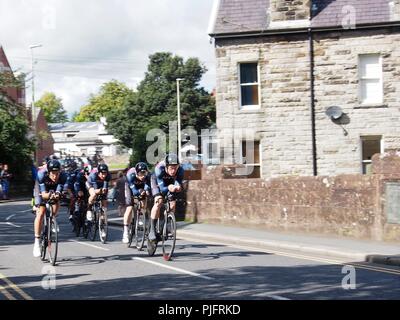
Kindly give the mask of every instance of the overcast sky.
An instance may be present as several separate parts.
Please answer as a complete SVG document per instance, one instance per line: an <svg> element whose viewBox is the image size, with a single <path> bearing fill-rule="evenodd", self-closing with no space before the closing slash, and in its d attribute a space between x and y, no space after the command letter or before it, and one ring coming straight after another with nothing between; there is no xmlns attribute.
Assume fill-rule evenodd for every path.
<svg viewBox="0 0 400 320"><path fill-rule="evenodd" d="M70 115L86 104L91 93L96 93L104 82L114 79L124 82L133 89L144 77L150 54L160 51L167 51L185 57L198 57L209 70L203 78L201 85L210 92L215 86L215 69L214 46L210 42L207 32L213 4L213 0L73 0L0 0L0 43L3 47L13 70L31 72L31 52L28 46L41 43L43 47L34 49L34 55L37 59L35 83L35 101L46 91L50 91L62 98L64 107ZM28 82L27 103L31 102L31 83Z"/></svg>

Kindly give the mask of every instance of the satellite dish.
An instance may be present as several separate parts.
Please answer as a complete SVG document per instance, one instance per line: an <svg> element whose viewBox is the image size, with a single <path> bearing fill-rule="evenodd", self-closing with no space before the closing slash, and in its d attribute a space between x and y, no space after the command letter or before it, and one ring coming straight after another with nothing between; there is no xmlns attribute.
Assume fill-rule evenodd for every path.
<svg viewBox="0 0 400 320"><path fill-rule="evenodd" d="M326 115L332 120L337 120L341 118L343 114L343 112L340 107L336 106L330 106L326 111Z"/></svg>

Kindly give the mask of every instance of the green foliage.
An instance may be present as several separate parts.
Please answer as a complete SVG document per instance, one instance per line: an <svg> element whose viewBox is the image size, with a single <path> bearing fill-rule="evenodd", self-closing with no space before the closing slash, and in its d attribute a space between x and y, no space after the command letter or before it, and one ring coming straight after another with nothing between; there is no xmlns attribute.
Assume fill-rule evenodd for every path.
<svg viewBox="0 0 400 320"><path fill-rule="evenodd" d="M57 98L55 94L50 92L45 92L39 100L35 102L35 106L43 110L45 118L48 123L54 123L67 122L68 120L67 113L63 106L61 98Z"/></svg>
<svg viewBox="0 0 400 320"><path fill-rule="evenodd" d="M181 118L181 127L193 126L198 132L211 126L215 121L215 100L202 88L198 86L203 74L208 70L202 66L197 58L190 58L184 61L182 57L175 56L170 53L161 52L151 55L145 78L138 87L137 94L128 98L121 109L110 113L108 120L108 128L113 135L121 141L124 146L133 149L133 153L131 157L131 162L144 161L147 148L154 142L146 142L146 134L150 129L158 128L168 134L169 126L169 121L177 120L177 91L176 78L185 78L180 84Z"/></svg>
<svg viewBox="0 0 400 320"><path fill-rule="evenodd" d="M1 161L10 164L10 167L14 173L17 173L29 164L34 148L34 144L27 137L29 127L23 112L20 106L16 106L5 102L4 100L0 100L0 149Z"/></svg>
<svg viewBox="0 0 400 320"><path fill-rule="evenodd" d="M90 96L89 104L82 107L79 113L73 117L73 122L84 122L99 121L100 117L107 117L112 111L116 111L121 109L124 102L126 98L134 94L134 92L123 83L116 80L111 81L103 84L98 94Z"/></svg>

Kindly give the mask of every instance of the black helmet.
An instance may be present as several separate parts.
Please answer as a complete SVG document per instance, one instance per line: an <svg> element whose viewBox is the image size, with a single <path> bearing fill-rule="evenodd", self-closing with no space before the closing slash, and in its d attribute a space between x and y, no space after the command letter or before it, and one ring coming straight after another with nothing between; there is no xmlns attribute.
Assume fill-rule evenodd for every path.
<svg viewBox="0 0 400 320"><path fill-rule="evenodd" d="M57 160L50 160L49 162L48 160L47 166L47 170L48 172L53 171L60 171L61 169L61 163Z"/></svg>
<svg viewBox="0 0 400 320"><path fill-rule="evenodd" d="M91 165L87 164L89 165L84 166L84 171L87 175L88 174L90 173L92 169Z"/></svg>
<svg viewBox="0 0 400 320"><path fill-rule="evenodd" d="M109 171L108 166L105 164L100 164L98 167L98 172L103 172L108 173Z"/></svg>
<svg viewBox="0 0 400 320"><path fill-rule="evenodd" d="M147 164L143 162L140 162L136 164L135 169L136 173L143 172L143 171L148 172L148 168Z"/></svg>
<svg viewBox="0 0 400 320"><path fill-rule="evenodd" d="M170 154L165 157L165 162L166 166L171 165L175 165L179 164L179 160L177 155L173 153Z"/></svg>

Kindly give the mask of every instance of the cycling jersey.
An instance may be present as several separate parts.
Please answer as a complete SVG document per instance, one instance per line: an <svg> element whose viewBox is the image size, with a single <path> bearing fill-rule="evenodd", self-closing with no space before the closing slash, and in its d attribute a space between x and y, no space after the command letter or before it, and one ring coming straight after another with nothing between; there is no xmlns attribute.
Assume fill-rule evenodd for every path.
<svg viewBox="0 0 400 320"><path fill-rule="evenodd" d="M150 191L150 175L147 175L145 179L142 181L137 177L135 168L131 168L127 173L127 182L131 191L134 196L139 196L140 192L141 189L145 191Z"/></svg>
<svg viewBox="0 0 400 320"><path fill-rule="evenodd" d="M37 176L37 180L39 184L39 189L40 193L44 192L48 192L51 190L57 192L61 192L66 189L68 188L69 181L68 176L65 172L61 172L57 181L54 181L50 179L47 169L41 169L40 171L39 169Z"/></svg>
<svg viewBox="0 0 400 320"><path fill-rule="evenodd" d="M99 171L98 173L97 168L96 168L94 169L93 169L88 178L87 183L88 188L100 189L105 188L103 189L108 189L110 180L111 180L111 175L109 172L104 180L101 180L99 176Z"/></svg>
<svg viewBox="0 0 400 320"><path fill-rule="evenodd" d="M184 174L184 170L180 165L175 176L170 176L166 171L166 166L164 160L156 166L152 181L153 196L160 193L165 196L168 192L168 186L171 185L178 186L182 186Z"/></svg>
<svg viewBox="0 0 400 320"><path fill-rule="evenodd" d="M74 190L77 194L80 191L86 192L86 185L87 179L84 170L80 170L76 175L74 183Z"/></svg>

